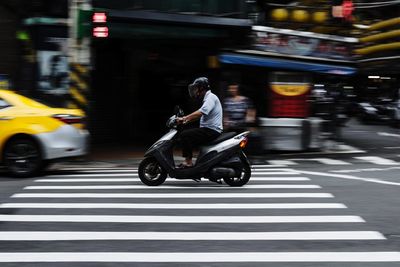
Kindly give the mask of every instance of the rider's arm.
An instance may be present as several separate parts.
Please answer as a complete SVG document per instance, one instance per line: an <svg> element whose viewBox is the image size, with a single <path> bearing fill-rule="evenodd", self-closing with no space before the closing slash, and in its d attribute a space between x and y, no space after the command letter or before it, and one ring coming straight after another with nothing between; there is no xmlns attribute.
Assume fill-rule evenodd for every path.
<svg viewBox="0 0 400 267"><path fill-rule="evenodd" d="M188 115L183 117L180 121L184 124L200 119L203 115L208 115L214 107L215 105L215 100L209 97L205 99L200 109Z"/></svg>
<svg viewBox="0 0 400 267"><path fill-rule="evenodd" d="M183 123L185 124L190 122L193 121L200 119L201 115L202 117L202 112L201 114L200 110L198 110L188 115L183 117Z"/></svg>

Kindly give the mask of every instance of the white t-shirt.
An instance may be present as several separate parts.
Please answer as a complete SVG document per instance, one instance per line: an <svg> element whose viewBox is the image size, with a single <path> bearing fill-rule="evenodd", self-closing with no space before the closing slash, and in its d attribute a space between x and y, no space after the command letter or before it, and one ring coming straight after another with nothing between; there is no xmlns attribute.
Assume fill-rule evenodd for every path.
<svg viewBox="0 0 400 267"><path fill-rule="evenodd" d="M200 119L200 128L204 128L203 127L211 129L216 131L220 133L223 131L223 122L222 124L223 117L223 113L222 106L217 96L214 94L209 90L208 90L205 95L203 101L203 103L199 111L203 114L202 115Z"/></svg>

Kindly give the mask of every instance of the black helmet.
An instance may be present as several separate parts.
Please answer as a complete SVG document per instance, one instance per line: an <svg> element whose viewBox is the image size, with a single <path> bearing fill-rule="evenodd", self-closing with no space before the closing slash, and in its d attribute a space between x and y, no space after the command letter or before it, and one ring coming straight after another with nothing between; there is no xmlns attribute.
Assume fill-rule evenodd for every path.
<svg viewBox="0 0 400 267"><path fill-rule="evenodd" d="M197 91L206 91L210 89L208 78L204 77L200 77L200 78L195 79L193 83L191 84L189 84L188 89L190 97L195 98L197 97L196 92Z"/></svg>

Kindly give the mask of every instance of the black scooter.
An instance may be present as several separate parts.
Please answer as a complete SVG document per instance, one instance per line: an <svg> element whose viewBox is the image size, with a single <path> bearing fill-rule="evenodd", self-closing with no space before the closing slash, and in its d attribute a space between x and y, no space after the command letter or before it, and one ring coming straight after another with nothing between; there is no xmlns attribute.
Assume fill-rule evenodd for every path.
<svg viewBox="0 0 400 267"><path fill-rule="evenodd" d="M173 156L173 150L176 139L181 128L176 119L184 115L182 110L178 107L175 107L175 114L168 119L167 126L170 130L149 148L145 154L145 158L139 165L138 172L140 180L145 184L151 186L157 186L163 184L169 174L170 178L183 179L190 179L198 181L204 178L214 182L222 183L222 179L227 184L231 186L243 186L250 180L251 174L251 169L250 164L243 150L247 143L247 137L250 132L248 131L238 134L231 132L224 133L214 140L204 146L201 147L196 161L193 167L185 168L176 168Z"/></svg>

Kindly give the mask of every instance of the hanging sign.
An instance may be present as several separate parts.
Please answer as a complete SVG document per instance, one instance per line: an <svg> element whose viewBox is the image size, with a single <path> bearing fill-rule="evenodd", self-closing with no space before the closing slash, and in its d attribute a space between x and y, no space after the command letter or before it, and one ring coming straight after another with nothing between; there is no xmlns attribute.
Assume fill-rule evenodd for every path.
<svg viewBox="0 0 400 267"><path fill-rule="evenodd" d="M296 84L286 83L284 84L271 84L271 89L276 93L279 95L288 96L297 96L302 95L308 92L309 90L310 89L308 84Z"/></svg>

